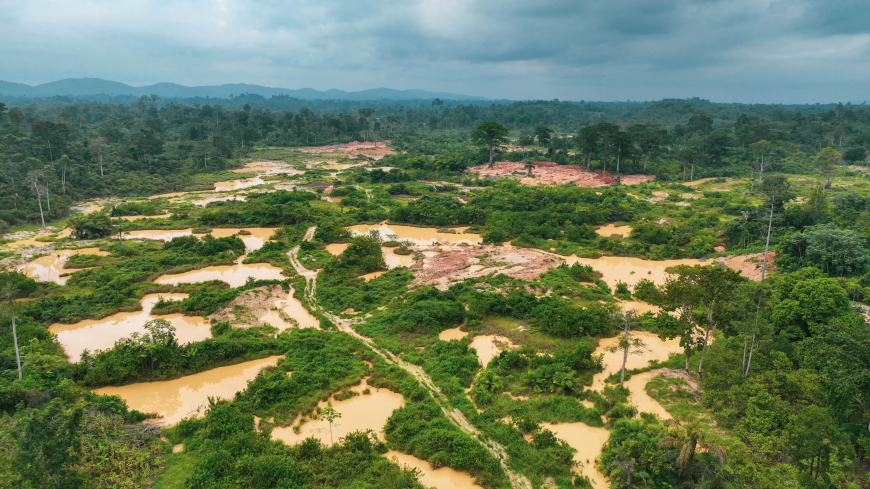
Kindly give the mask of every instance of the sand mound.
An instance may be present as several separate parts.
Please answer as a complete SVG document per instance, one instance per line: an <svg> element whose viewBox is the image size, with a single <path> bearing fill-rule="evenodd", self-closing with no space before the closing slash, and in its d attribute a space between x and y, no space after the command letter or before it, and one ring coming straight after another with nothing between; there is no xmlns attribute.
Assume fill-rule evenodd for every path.
<svg viewBox="0 0 870 489"><path fill-rule="evenodd" d="M741 272L742 276L749 278L751 280L761 280L762 265L764 260L764 253L756 253L729 257L720 260L721 263L728 267ZM768 275L775 270L774 262L776 255L775 251L771 250L768 254L766 273Z"/></svg>

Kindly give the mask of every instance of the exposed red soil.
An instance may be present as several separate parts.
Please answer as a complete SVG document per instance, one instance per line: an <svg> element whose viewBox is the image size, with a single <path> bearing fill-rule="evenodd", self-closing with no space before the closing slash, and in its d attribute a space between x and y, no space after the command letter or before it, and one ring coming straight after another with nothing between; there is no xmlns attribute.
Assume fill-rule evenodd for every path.
<svg viewBox="0 0 870 489"><path fill-rule="evenodd" d="M367 156L375 160L379 160L388 155L396 154L396 152L387 146L391 142L390 140L376 142L363 142L355 141L350 143L313 147L306 147L298 148L303 152L315 154L334 153L342 153Z"/></svg>
<svg viewBox="0 0 870 489"><path fill-rule="evenodd" d="M598 187L611 185L615 179L611 173L600 170L591 172L582 167L574 165L559 165L553 162L536 162L531 176L527 176L524 162L497 162L491 167L485 164L468 169L467 173L478 174L482 177L514 177L519 178L521 183L527 185L565 184L572 183L584 187ZM620 179L623 184L634 184L654 180L654 175L620 175Z"/></svg>

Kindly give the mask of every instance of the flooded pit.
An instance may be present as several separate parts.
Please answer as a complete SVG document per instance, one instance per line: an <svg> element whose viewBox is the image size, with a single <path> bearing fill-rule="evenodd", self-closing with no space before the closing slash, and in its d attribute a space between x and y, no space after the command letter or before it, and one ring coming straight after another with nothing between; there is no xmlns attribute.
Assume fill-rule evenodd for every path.
<svg viewBox="0 0 870 489"><path fill-rule="evenodd" d="M658 402L647 393L645 388L647 383L666 369L656 369L649 371L634 375L624 383L624 387L628 388L631 392L629 399L638 408L639 412L646 412L656 414L663 420L672 419L671 414Z"/></svg>
<svg viewBox="0 0 870 489"><path fill-rule="evenodd" d="M391 269L399 267L409 267L414 264L414 260L413 255L400 255L395 253L395 248L382 247L385 262L388 268ZM325 250L335 256L339 256L349 245L349 243L333 243L325 246Z"/></svg>
<svg viewBox="0 0 870 489"><path fill-rule="evenodd" d="M64 265L70 256L75 255L84 254L105 256L110 254L108 252L100 251L99 248L92 247L72 250L60 250L38 258L28 263L17 268L17 270L38 281L45 282L52 281L61 285L65 285L68 277L61 277L60 274L73 273L83 269L64 269Z"/></svg>
<svg viewBox="0 0 870 489"><path fill-rule="evenodd" d="M625 370L647 367L651 360L666 361L670 354L682 353L683 349L680 345L680 339L662 340L653 333L642 331L632 331L631 336L642 340L646 346L642 354L629 354ZM601 391L604 386L604 381L608 376L621 370L623 357L623 351L611 352L605 351L610 347L618 344L620 336L600 339L594 355L603 354L605 367L603 372L598 373L593 376L593 383L591 389Z"/></svg>
<svg viewBox="0 0 870 489"><path fill-rule="evenodd" d="M610 237L613 235L619 235L623 237L627 237L631 234L632 229L630 225L621 226L617 226L613 224L609 224L596 228L595 232L600 236L606 237Z"/></svg>
<svg viewBox="0 0 870 489"><path fill-rule="evenodd" d="M383 438L382 430L387 420L395 410L405 405L402 395L388 390L369 387L364 378L361 384L349 389L360 394L349 399L341 401L331 399L332 407L343 416L332 424L332 438L335 442L350 433L357 431L374 430L382 440ZM303 424L299 433L294 433L292 427L274 427L271 438L284 441L287 445L295 445L310 437L319 438L325 445L330 445L330 429L328 421L322 420L308 420ZM365 388L370 388L370 394L361 394ZM322 408L327 407L327 402L322 402L318 405Z"/></svg>
<svg viewBox="0 0 870 489"><path fill-rule="evenodd" d="M77 362L85 349L92 351L111 349L117 340L130 337L133 332L145 334L144 323L157 318L167 319L176 329L175 334L178 344L200 341L211 337L210 326L202 317L177 314L155 316L150 313L161 296L167 300L182 300L188 294L148 294L141 299L142 311L118 313L98 320L85 320L72 324L54 324L49 327L49 331L55 334L68 357Z"/></svg>
<svg viewBox="0 0 870 489"><path fill-rule="evenodd" d="M352 226L348 228L355 235L360 235L365 234L374 229L379 231L383 239L392 239L390 235L395 235L397 240L408 240L417 245L430 245L436 242L454 244L461 243L476 244L482 241L480 235L474 234L463 234L469 227L462 227L452 228L456 233L450 233L438 232L436 228L416 227L382 223L379 225L360 225Z"/></svg>
<svg viewBox="0 0 870 489"><path fill-rule="evenodd" d="M456 328L449 329L439 332L439 340L444 341L458 340L465 338L469 333L462 331L458 327Z"/></svg>
<svg viewBox="0 0 870 489"><path fill-rule="evenodd" d="M282 356L272 356L266 358L214 369L173 380L135 384L119 387L106 387L95 390L96 394L118 395L127 401L128 407L147 413L157 413L163 417L157 421L167 425L173 425L186 417L202 415L208 404L208 397L231 399L236 393L245 389L248 381L254 379L263 368L275 365Z"/></svg>
<svg viewBox="0 0 870 489"><path fill-rule="evenodd" d="M212 194L188 201L192 204L198 206L203 207L212 202L227 201L245 201L247 197L232 194L230 195Z"/></svg>
<svg viewBox="0 0 870 489"><path fill-rule="evenodd" d="M476 350L479 361L482 366L486 367L492 359L499 355L503 349L513 349L517 347L507 337L492 335L480 335L473 338L469 346Z"/></svg>
<svg viewBox="0 0 870 489"><path fill-rule="evenodd" d="M219 280L223 281L233 288L243 286L249 277L259 280L285 280L281 269L265 263L247 264L241 263L245 256L241 256L232 266L211 266L178 274L162 275L156 279L155 283L167 285L177 285L181 283L198 283L210 280Z"/></svg>
<svg viewBox="0 0 870 489"><path fill-rule="evenodd" d="M631 257L604 256L596 259L582 258L573 255L565 258L567 264L578 263L591 266L603 274L602 279L612 288L616 287L617 282L622 281L632 287L642 278L651 279L656 285L663 285L670 274L666 272L667 268L682 265L692 266L702 264L696 259L681 259L654 261Z"/></svg>
<svg viewBox="0 0 870 489"><path fill-rule="evenodd" d="M249 235L239 235L239 237L245 244L246 252L256 251L261 248L270 238L274 234L275 228L267 228L252 227L248 228L213 228L211 232L207 233L216 238L237 235L240 231L244 230L250 233ZM188 236L192 235L192 227L187 229L171 230L139 230L126 232L123 236L124 239L147 239L169 241L176 237Z"/></svg>
<svg viewBox="0 0 870 489"><path fill-rule="evenodd" d="M349 245L349 243L334 243L325 245L325 250L335 256L337 256L344 252L344 251Z"/></svg>
<svg viewBox="0 0 870 489"><path fill-rule="evenodd" d="M294 326L283 319L279 311L297 322L299 328L319 328L320 324L319 320L310 313L302 304L299 300L293 297L293 290L292 288L285 298L279 298L274 301L273 306L278 310L271 310L262 317L262 321L271 325L282 331Z"/></svg>
<svg viewBox="0 0 870 489"><path fill-rule="evenodd" d="M186 228L188 229L168 230L139 230L124 232L122 235L123 239L144 239L169 241L176 237L188 236L192 234L192 228Z"/></svg>
<svg viewBox="0 0 870 489"><path fill-rule="evenodd" d="M377 278L386 273L386 271L377 271L362 275L356 278L360 278L362 279L366 282L368 282Z"/></svg>
<svg viewBox="0 0 870 489"><path fill-rule="evenodd" d="M428 488L443 489L482 489L482 486L477 485L469 474L457 471L448 467L441 467L437 469L433 469L429 462L417 458L413 456L392 450L390 450L383 455L400 466L418 470L420 474L418 478L419 482Z"/></svg>
<svg viewBox="0 0 870 489"><path fill-rule="evenodd" d="M579 472L589 477L595 489L604 489L608 487L606 478L594 468L595 460L601 453L603 445L608 441L610 433L607 429L589 426L579 422L577 423L563 423L557 424L541 423L542 428L552 431L557 437L565 441L572 447L577 450L574 455L574 460L583 465Z"/></svg>

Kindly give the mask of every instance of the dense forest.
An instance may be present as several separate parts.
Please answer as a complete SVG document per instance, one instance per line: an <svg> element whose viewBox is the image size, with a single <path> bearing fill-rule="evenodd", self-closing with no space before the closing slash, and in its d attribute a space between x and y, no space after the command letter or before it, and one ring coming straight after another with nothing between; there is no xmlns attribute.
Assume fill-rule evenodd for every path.
<svg viewBox="0 0 870 489"><path fill-rule="evenodd" d="M587 476L600 472L612 488L870 488L870 332L866 312L870 297L870 109L862 105L790 106L718 104L696 99L613 103L538 101L476 105L440 101L373 103L268 99L243 94L228 100L56 100L0 105L0 230L35 230L44 224L70 227L72 237L47 232L40 247L0 248L11 268L0 273L0 487L263 487L422 487L420 474L383 456L391 449L460 472L484 487L602 488ZM282 355L232 396L208 399L202 413L161 428L154 414L131 409L124 397L96 394L93 389L175 379ZM545 161L619 174L650 173L656 180L632 186L525 185L521 175L484 179L466 170L489 162L491 148L497 161ZM377 389L404 399L377 430L357 431L328 443L313 437L292 445L273 434L336 418L331 403L373 395ZM71 359L56 328L144 309L143 299L151 294L185 294L158 300L143 331ZM282 328L239 320L252 295L285 293L310 314L319 328ZM201 205L170 192L211 190L215 182L259 175L242 165L262 159L286 165L261 184ZM160 279L189 271L248 266L274 267L280 279L249 277L241 286L218 280L174 284ZM469 236L473 243L442 247L388 234L350 231L383 223L431 230L442 241ZM28 276L27 261L76 247L90 250L67 258L63 283ZM567 425L584 427L606 439L599 455L575 461L576 447L557 431ZM353 141L392 148L382 159L301 151ZM184 343L169 320L178 315L208 319L208 338ZM673 352L639 369L626 368L627 358L647 347L642 341L671 342ZM474 341L491 335L513 342L483 362ZM452 275L427 281L427 265L447 266L465 256ZM601 348L610 339L623 369L604 364ZM624 260L636 268L614 281L609 259ZM98 197L97 212L76 215L74 206ZM159 239L130 239L142 230L181 234ZM244 239L264 227L271 237L253 247ZM667 413L652 414L636 401L643 394ZM531 262L542 267L530 276L517 272ZM627 312L630 304L646 304L649 312ZM441 339L447 330L462 332L458 339ZM655 373L639 387L629 382ZM603 234L605 224L624 230Z"/></svg>

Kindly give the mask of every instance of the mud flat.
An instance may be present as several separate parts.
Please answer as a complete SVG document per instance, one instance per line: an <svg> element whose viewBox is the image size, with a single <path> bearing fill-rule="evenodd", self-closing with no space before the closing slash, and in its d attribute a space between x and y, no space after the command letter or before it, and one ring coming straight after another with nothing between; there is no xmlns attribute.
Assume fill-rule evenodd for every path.
<svg viewBox="0 0 870 489"><path fill-rule="evenodd" d="M189 416L201 416L208 404L208 397L230 399L238 392L245 389L248 381L254 379L263 368L275 365L282 356L272 356L266 358L214 369L173 380L135 384L119 387L106 387L95 390L97 394L118 395L127 401L128 407L147 413L156 413L163 417L157 421L166 425L172 425Z"/></svg>
<svg viewBox="0 0 870 489"><path fill-rule="evenodd" d="M108 252L100 251L99 248L92 247L72 250L61 250L53 252L47 255L36 259L19 267L18 270L29 277L42 282L52 281L64 286L68 278L59 276L64 273L73 273L83 269L64 269L64 265L71 255L87 254L105 256L109 254Z"/></svg>
<svg viewBox="0 0 870 489"><path fill-rule="evenodd" d="M224 192L243 189L265 184L266 182L259 176L248 179L242 179L219 182L215 182L215 191Z"/></svg>
<svg viewBox="0 0 870 489"><path fill-rule="evenodd" d="M755 281L761 280L761 275L764 258L764 253L759 253L720 258L719 262L732 269L741 272L741 275ZM772 250L768 252L767 263L765 274L767 276L776 269L774 262L776 256L776 252Z"/></svg>
<svg viewBox="0 0 870 489"><path fill-rule="evenodd" d="M130 337L133 332L146 333L144 326L146 322L159 318L168 320L176 329L175 334L179 344L200 341L211 337L210 326L202 317L186 316L175 314L155 316L150 313L161 296L167 300L182 300L188 294L147 294L141 301L142 311L118 313L98 320L85 320L72 324L54 324L49 327L49 331L57 335L58 340L69 358L74 361L78 361L83 351L87 349L92 352L112 348L117 340Z"/></svg>
<svg viewBox="0 0 870 489"><path fill-rule="evenodd" d="M332 441L337 442L343 437L350 433L357 431L374 430L383 440L382 431L384 426L394 410L404 406L404 399L402 395L388 390L369 387L364 378L361 384L349 389L360 394L342 401L330 400L334 409L343 416L332 424ZM326 420L308 420L301 427L299 433L295 433L292 427L274 427L271 438L284 441L287 445L295 445L312 436L319 439L325 444L330 445L330 426ZM322 402L318 405L322 408L327 407L327 402ZM366 388L370 389L370 394L362 394Z"/></svg>
<svg viewBox="0 0 870 489"><path fill-rule="evenodd" d="M210 280L222 280L234 288L244 285L249 277L259 280L283 280L282 270L269 264L262 263L250 264L242 264L243 256L233 265L212 266L179 274L163 275L156 279L155 283L167 285L177 285L181 283L198 283Z"/></svg>
<svg viewBox="0 0 870 489"><path fill-rule="evenodd" d="M392 450L390 450L383 455L400 466L418 470L420 475L418 479L424 486L437 489L482 489L482 486L477 485L469 474L457 471L448 467L441 467L434 470L428 462L417 458L413 456Z"/></svg>
<svg viewBox="0 0 870 489"><path fill-rule="evenodd" d="M289 293L285 292L280 286L263 286L245 292L217 312L209 316L210 320L219 321L230 321L234 327L245 327L260 326L268 324L282 331L292 328L319 328L319 320L310 314L304 307L299 300L294 298L292 287Z"/></svg>

